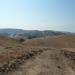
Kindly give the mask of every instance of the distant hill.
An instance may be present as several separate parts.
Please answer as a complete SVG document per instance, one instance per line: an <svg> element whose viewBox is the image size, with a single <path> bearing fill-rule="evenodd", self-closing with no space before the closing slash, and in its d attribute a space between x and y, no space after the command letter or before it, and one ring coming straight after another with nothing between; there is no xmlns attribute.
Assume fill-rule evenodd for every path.
<svg viewBox="0 0 75 75"><path fill-rule="evenodd" d="M35 30L29 30L15 29L0 29L0 36L5 36L15 38L20 38L18 37L23 38L29 38L30 40L30 38L43 37L48 36L59 35L63 35L72 34L68 32L65 32L56 31L48 30L43 31Z"/></svg>

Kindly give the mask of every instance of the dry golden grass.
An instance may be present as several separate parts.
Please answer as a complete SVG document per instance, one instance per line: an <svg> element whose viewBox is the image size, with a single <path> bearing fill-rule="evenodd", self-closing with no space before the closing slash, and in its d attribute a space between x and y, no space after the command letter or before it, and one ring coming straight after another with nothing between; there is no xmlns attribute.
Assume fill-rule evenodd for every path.
<svg viewBox="0 0 75 75"><path fill-rule="evenodd" d="M33 39L25 41L24 44L26 47L32 47L43 46L47 47L60 48L75 48L75 35L62 35L60 36L52 36L43 38Z"/></svg>

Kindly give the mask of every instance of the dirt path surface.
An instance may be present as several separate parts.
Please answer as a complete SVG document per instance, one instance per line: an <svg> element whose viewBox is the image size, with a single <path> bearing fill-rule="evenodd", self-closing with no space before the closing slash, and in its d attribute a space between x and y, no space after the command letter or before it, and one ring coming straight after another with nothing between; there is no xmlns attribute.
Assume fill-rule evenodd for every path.
<svg viewBox="0 0 75 75"><path fill-rule="evenodd" d="M26 62L22 64L17 70L10 73L7 75L75 75L75 66L74 68L75 64L74 65L75 61L75 60L70 58L72 57L72 58L74 57L70 55L73 55L69 53L67 54L66 55L67 50L66 52L62 50L58 49L51 49L43 51L40 55L39 53L35 56L31 58L26 61L24 61ZM75 57L75 54L74 55Z"/></svg>

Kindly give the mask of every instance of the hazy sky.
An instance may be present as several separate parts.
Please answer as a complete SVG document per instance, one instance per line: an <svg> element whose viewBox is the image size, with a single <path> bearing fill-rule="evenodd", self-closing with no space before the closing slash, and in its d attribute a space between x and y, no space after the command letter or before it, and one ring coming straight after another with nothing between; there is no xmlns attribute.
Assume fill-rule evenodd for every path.
<svg viewBox="0 0 75 75"><path fill-rule="evenodd" d="M46 29L51 30L66 31L71 31L75 32L75 0L0 0L0 28L15 28L24 29L29 30L27 29L33 30L31 29L37 30L35 29L44 30Z"/></svg>

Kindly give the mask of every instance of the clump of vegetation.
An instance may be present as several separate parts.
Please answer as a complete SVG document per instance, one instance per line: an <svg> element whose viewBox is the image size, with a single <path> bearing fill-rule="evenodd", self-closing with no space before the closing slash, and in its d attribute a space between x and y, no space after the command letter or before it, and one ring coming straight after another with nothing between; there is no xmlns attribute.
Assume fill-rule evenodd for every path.
<svg viewBox="0 0 75 75"><path fill-rule="evenodd" d="M37 38L37 36L28 36L28 40L29 39Z"/></svg>
<svg viewBox="0 0 75 75"><path fill-rule="evenodd" d="M21 43L25 41L25 39L21 38L19 40L20 44Z"/></svg>

